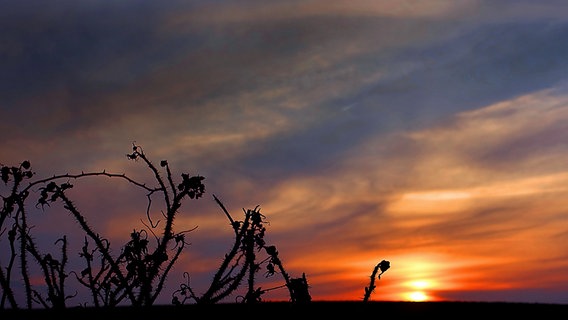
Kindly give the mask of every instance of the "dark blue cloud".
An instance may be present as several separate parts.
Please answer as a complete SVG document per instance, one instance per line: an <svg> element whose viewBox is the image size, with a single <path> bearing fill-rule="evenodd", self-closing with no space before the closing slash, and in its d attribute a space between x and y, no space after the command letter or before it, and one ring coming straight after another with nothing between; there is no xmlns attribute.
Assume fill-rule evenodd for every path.
<svg viewBox="0 0 568 320"><path fill-rule="evenodd" d="M126 2L118 4L65 2L59 6L41 5L33 8L19 3L4 11L0 26L8 31L0 63L0 84L3 108L34 108L43 106L24 104L28 97L40 96L62 87L67 91L66 100L54 102L72 111L77 122L54 129L53 134L81 130L91 123L104 124L106 120L92 115L105 114L117 119L149 109L178 109L197 108L215 99L226 101L243 92L284 87L300 98L322 88L341 88L341 95L320 95L309 108L284 110L276 99L259 108L281 108L282 116L291 119L313 119L293 131L255 143L243 157L230 160L243 165L240 170L267 183L275 178L334 170L335 164L348 156L348 150L376 133L404 129L414 129L461 111L477 108L524 93L551 86L565 78L567 46L564 40L568 34L567 24L545 20L526 22L483 23L467 26L451 19L443 20L329 15L229 21L202 25L190 21L175 28L167 29L167 18L181 15L179 10L190 10L200 3L160 5L150 1ZM125 101L138 95L147 96L144 103L122 104L119 110L111 109L105 102L117 97ZM227 109L227 114L239 114L240 106L229 103L219 108ZM322 60L321 64L305 62L314 56ZM349 55L343 51L353 47L360 48ZM382 74L376 81L366 81L376 74ZM100 113L76 111L98 109ZM302 70L295 67L303 63L307 65ZM170 93L170 87L182 88Z"/></svg>
<svg viewBox="0 0 568 320"><path fill-rule="evenodd" d="M155 30L163 17L172 7L149 1L111 3L105 2L82 2L64 1L55 3L15 3L2 5L3 14L0 20L0 28L3 32L3 47L0 51L0 86L4 104L11 105L26 96L42 94L62 87L66 88L75 96L87 95L91 97L119 90L125 85L152 72L157 65L170 63L169 59L176 59L175 44L167 43ZM105 69L109 72L103 77L97 73ZM187 46L197 39L185 39Z"/></svg>
<svg viewBox="0 0 568 320"><path fill-rule="evenodd" d="M370 85L354 88L349 95L333 100L325 100L324 105L313 106L330 112L322 120L298 131L270 139L255 147L248 158L241 161L250 165L250 170L271 172L271 179L293 173L324 172L333 168L333 164L341 158L347 157L350 146L356 145L371 135L395 129L416 129L433 123L459 112L483 107L487 105L552 86L564 80L568 70L568 45L564 40L568 35L568 24L543 21L531 23L512 23L484 25L447 40L418 48L402 48L386 59L395 66L410 63L417 65L412 71L397 78L388 77ZM371 58L372 53L368 53L352 61L359 70L381 71L385 66ZM341 108L353 104L351 117L348 112L338 112ZM302 117L300 112L293 117Z"/></svg>

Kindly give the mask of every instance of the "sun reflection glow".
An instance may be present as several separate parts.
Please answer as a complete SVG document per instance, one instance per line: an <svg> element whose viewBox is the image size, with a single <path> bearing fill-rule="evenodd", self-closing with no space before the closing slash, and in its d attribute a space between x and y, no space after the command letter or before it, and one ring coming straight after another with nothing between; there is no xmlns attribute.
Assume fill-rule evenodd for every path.
<svg viewBox="0 0 568 320"><path fill-rule="evenodd" d="M423 301L428 300L428 296L423 292L421 291L414 291L416 292L411 292L407 294L408 298L408 300L413 301Z"/></svg>
<svg viewBox="0 0 568 320"><path fill-rule="evenodd" d="M414 280L407 283L407 286L413 291L406 292L404 295L407 301L423 301L430 300L430 298L424 290L428 288L432 287L432 282L428 280L420 279L418 280Z"/></svg>
<svg viewBox="0 0 568 320"><path fill-rule="evenodd" d="M415 288L418 289L423 289L429 287L430 285L429 281L423 280L416 280L418 281L413 281L410 285Z"/></svg>

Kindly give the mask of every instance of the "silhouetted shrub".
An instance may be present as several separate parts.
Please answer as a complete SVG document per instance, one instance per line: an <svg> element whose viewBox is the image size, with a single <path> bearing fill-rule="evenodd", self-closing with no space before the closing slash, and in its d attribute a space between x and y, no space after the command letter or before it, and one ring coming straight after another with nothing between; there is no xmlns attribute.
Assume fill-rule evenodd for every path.
<svg viewBox="0 0 568 320"><path fill-rule="evenodd" d="M25 308L30 309L35 305L40 305L44 308L57 309L66 308L66 301L75 296L66 293L67 281L71 275L90 292L92 306L98 307L113 307L123 304L134 306L152 306L163 290L166 278L186 246L185 235L191 230L175 231L173 226L178 211L187 199L200 199L205 192L204 177L182 173L180 181L176 181L166 160L160 161L160 170L148 159L140 146L133 144L132 152L126 155L129 160L142 161L152 173L157 186L150 187L125 175L105 172L82 172L78 174L63 174L41 179L31 180L35 175L28 160L17 166L0 165L0 177L8 191L2 195L3 204L0 214L0 241L3 245L2 251L8 253L8 261L0 267L1 309L7 308L18 309L21 303L14 292L18 277L22 278ZM257 303L268 289L263 290L255 285L255 277L262 266L269 277L280 272L290 293L290 301L303 303L311 301L305 274L300 278L290 278L284 268L274 245L267 246L264 240L265 231L265 216L261 214L259 208L245 210L244 220L234 220L220 200L212 195L229 220L235 234L234 243L222 260L207 290L201 296L189 285L189 273L183 274L188 279L172 295L172 303L178 305L186 303L208 304L217 303L235 292L247 279L246 293L241 302ZM128 242L121 246L119 251L114 251L109 240L100 235L89 223L81 211L69 197L68 192L73 186L72 181L88 177L103 177L125 180L131 185L147 192L146 222L143 229L131 231ZM77 223L84 234L83 244L79 256L85 264L81 270L68 270L68 240L64 235L55 243L60 245L59 255L41 252L32 234L33 226L28 223L28 199L31 193L36 190L40 192L35 206L45 211L52 203L59 202ZM162 211L164 222L158 233L159 223L154 223L150 214L153 196L161 196L165 207ZM38 266L43 278L42 286L32 285L30 268L33 264ZM256 256L264 249L267 257L261 260Z"/></svg>

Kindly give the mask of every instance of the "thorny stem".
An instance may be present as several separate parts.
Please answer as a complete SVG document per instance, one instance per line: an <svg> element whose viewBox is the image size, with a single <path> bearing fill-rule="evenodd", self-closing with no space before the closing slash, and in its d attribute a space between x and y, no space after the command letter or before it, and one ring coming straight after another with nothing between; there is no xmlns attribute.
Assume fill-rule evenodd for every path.
<svg viewBox="0 0 568 320"><path fill-rule="evenodd" d="M101 253L104 257L109 263L113 271L121 282L121 286L127 288L128 286L127 282L118 265L114 260L110 254L109 250L105 246L100 236L93 231L84 218L71 201L64 193L59 187L57 187L60 192L60 198L64 201L66 209L70 211L82 228L90 238L94 240L96 245L99 249ZM128 295L131 301L135 301L134 293L128 291Z"/></svg>
<svg viewBox="0 0 568 320"><path fill-rule="evenodd" d="M381 279L380 278L380 276L386 271L390 268L390 262L386 260L383 260L375 266L370 277L370 283L368 287L365 287L365 291L363 301L366 302L369 300L371 293L373 293L375 288L376 288L375 283L375 278ZM381 273L377 275L379 268L381 271Z"/></svg>

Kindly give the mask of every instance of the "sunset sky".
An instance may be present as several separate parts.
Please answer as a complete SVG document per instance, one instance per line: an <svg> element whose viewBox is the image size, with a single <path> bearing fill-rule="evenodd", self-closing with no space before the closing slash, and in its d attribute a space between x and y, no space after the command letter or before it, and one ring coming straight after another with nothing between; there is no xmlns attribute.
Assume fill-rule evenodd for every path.
<svg viewBox="0 0 568 320"><path fill-rule="evenodd" d="M374 0L104 1L100 0L26 1L0 1L0 164L12 166L29 159L37 178L94 171L124 173L153 184L152 174L143 164L125 158L136 142L155 163L167 158L176 178L183 172L205 176L206 193L202 199L185 202L175 223L178 230L197 228L188 235L189 245L170 276L161 302L168 303L187 271L198 291L205 287L232 242L232 228L211 195L216 194L236 220L258 205L268 221L266 241L277 246L285 268L294 278L306 274L313 300L361 300L374 265L387 259L392 266L378 281L372 300L430 300L568 303L568 2L561 0ZM147 204L146 194L124 182L96 178L74 181L73 199L101 235L122 244L134 228L142 228ZM76 222L59 206L31 215L36 237L51 244L64 234L83 236ZM267 292L265 300L287 298L286 290ZM8 246L2 237L0 248L5 258Z"/></svg>

